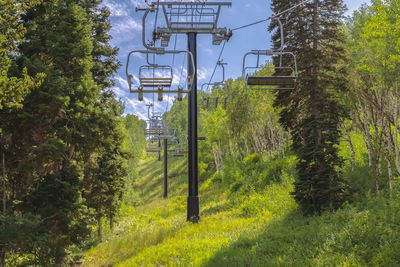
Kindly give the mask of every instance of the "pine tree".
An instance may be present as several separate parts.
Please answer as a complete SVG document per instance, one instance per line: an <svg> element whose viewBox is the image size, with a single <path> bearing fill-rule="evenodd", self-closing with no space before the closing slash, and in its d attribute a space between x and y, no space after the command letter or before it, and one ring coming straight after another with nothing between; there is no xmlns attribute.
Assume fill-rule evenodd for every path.
<svg viewBox="0 0 400 267"><path fill-rule="evenodd" d="M27 12L23 19L27 32L25 38L30 41L22 44L19 48L21 54L18 63L21 68L26 67L33 72L42 72L47 75L41 86L33 91L25 98L22 109L11 114L3 114L2 121L7 121L7 132L9 136L10 170L11 203L20 203L11 208L22 213L31 212L41 217L41 224L38 230L49 238L46 246L43 245L37 253L49 263L61 264L65 255L65 249L72 244L79 244L90 232L90 225L85 204L81 197L82 185L81 181L82 173L81 168L82 162L80 156L88 135L87 123L90 119L90 114L94 112L99 92L92 79L92 49L91 26L85 10L72 1L50 1L34 7Z"/></svg>
<svg viewBox="0 0 400 267"><path fill-rule="evenodd" d="M101 111L96 119L98 135L98 142L96 147L88 153L92 161L89 165L85 162L86 165L91 167L85 170L88 179L84 179L85 191L85 198L88 206L94 209L95 213L95 217L98 223L98 235L100 242L102 238L102 218L107 217L110 221L110 225L112 225L113 219L117 212L122 195L124 184L124 179L127 174L127 168L126 163L128 155L126 149L124 141L125 135L124 127L120 118L123 111L123 106L116 100L114 93L104 93L99 104Z"/></svg>
<svg viewBox="0 0 400 267"><path fill-rule="evenodd" d="M0 74L0 110L4 108L20 108L24 97L31 89L38 86L41 82L44 75L40 74L35 77L29 76L26 68L18 73L12 73L12 64L18 50L18 46L23 40L24 35L26 31L25 27L20 23L19 18L28 8L37 5L40 1L19 1L13 0L11 1L4 1L0 2Z"/></svg>
<svg viewBox="0 0 400 267"><path fill-rule="evenodd" d="M346 90L345 73L340 64L345 58L345 53L343 48L344 38L340 29L345 8L341 0L315 0L294 10L287 15L284 28L285 34L285 50L294 52L297 57L299 76L297 87L294 91L285 91L279 92L274 106L283 107L280 121L286 128L290 130L293 138L292 148L298 157L297 171L298 177L295 183L294 197L306 213L320 213L324 210L338 208L345 199L345 190L346 186L340 172L343 160L338 154L338 145L341 134L338 128L340 120L344 114L344 110L338 100L339 93ZM302 1L282 1L274 0L271 7L276 14ZM280 43L279 33L275 33L273 39L275 48L279 47ZM270 27L271 31L276 28L277 24L273 22Z"/></svg>
<svg viewBox="0 0 400 267"><path fill-rule="evenodd" d="M113 47L109 44L111 37L108 33L111 27L109 20L110 12L105 6L101 7L102 0L81 0L80 5L85 9L92 26L92 40L93 46L92 55L93 65L91 69L92 77L98 88L102 89L98 104L96 106L97 112L92 114L93 119L88 122L88 128L93 132L89 135L91 139L87 144L84 154L85 169L84 182L85 189L84 196L89 207L93 207L96 212L95 216L99 227L98 233L101 241L101 220L106 214L110 221L111 226L117 210L118 202L122 197L123 179L126 174L126 154L121 146L125 137L119 129L121 123L119 119L122 115L123 111L123 107L119 102L115 100L115 95L109 88L114 85L114 81L112 77L121 64L116 58L119 48ZM113 169L116 171L109 171Z"/></svg>
<svg viewBox="0 0 400 267"><path fill-rule="evenodd" d="M119 48L113 47L109 44L111 37L108 33L111 28L111 25L109 21L110 11L104 6L101 7L102 0L81 0L80 5L86 10L92 25L92 34L93 46L92 55L94 64L91 70L93 78L97 85L105 89L114 86L114 80L111 79L121 65L117 58Z"/></svg>
<svg viewBox="0 0 400 267"><path fill-rule="evenodd" d="M8 221L20 221L21 229L32 227L37 233L38 238L29 238L29 232L18 231L25 233L27 238L26 242L13 243L15 251L37 255L34 264L45 265L62 263L68 247L73 244L79 245L91 232L91 221L104 215L111 219L116 214L122 194L123 180L126 173L125 133L121 119L123 107L108 88L113 85L112 76L120 64L116 60L117 49L107 44L111 37L106 32L111 28L108 20L109 12L104 8L100 8L101 1L68 1L58 0L43 3L30 8L18 21L26 28L25 43L19 43L19 51L13 70L21 72L24 68L29 70L29 75L40 72L46 75L40 87L32 90L23 101L20 110L0 110L0 121L4 128L7 144L6 148L9 186L9 214L20 214ZM35 218L29 225L26 218ZM94 212L89 211L88 207L94 208Z"/></svg>

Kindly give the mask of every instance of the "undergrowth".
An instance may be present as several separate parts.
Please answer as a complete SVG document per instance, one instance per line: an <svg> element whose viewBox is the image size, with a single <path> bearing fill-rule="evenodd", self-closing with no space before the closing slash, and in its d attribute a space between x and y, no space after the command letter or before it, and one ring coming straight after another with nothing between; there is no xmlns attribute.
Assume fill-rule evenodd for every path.
<svg viewBox="0 0 400 267"><path fill-rule="evenodd" d="M187 178L186 159L174 159L170 162L169 199L162 200L162 164L154 159L141 164L138 170L138 177L134 183L134 190L140 193L141 202L134 208L126 205L122 206L120 219L114 231L106 233L106 241L90 249L86 254L83 266L339 266L400 266L400 187L397 180L392 199L388 198L385 192L373 193L367 182L364 188L361 181L369 181L365 169L365 160L359 160L354 171L350 170L348 161L343 172L345 177L354 189L354 198L341 209L334 212L326 212L319 216L303 216L290 194L296 174L295 170L296 160L294 156L284 156L267 157L254 154L247 157L241 162L237 160L226 160L224 169L217 171L211 171L204 166L202 173L208 176L200 178L200 192L201 222L197 224L186 223L186 204ZM354 136L355 144L362 153L364 145ZM341 147L343 155L347 155L345 143ZM361 153L357 158L364 158Z"/></svg>

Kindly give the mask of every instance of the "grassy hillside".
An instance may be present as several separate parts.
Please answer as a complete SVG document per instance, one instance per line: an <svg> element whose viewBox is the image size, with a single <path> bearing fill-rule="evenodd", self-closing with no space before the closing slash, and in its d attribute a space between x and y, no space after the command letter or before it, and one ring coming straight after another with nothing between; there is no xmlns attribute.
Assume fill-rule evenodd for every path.
<svg viewBox="0 0 400 267"><path fill-rule="evenodd" d="M400 266L400 196L398 188L391 201L384 196L367 194L337 212L324 214L318 217L303 217L291 196L295 160L293 157L268 159L251 156L245 159L243 166L229 168L229 173L216 173L210 176L202 175L200 185L201 207L201 222L197 224L186 223L186 189L187 172L185 159L169 159L170 198L162 200L162 162L158 162L154 159L141 162L138 177L134 185L144 204L134 208L126 206L122 207L118 223L113 232L106 235L106 241L91 249L86 254L83 266L292 266L296 265L305 266ZM248 175L239 179L241 170Z"/></svg>

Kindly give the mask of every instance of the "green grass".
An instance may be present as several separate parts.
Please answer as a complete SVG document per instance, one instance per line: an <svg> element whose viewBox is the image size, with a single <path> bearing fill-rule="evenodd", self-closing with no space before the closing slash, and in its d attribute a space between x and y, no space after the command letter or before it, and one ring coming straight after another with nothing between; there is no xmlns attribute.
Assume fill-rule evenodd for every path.
<svg viewBox="0 0 400 267"><path fill-rule="evenodd" d="M127 206L122 207L119 221L113 232L106 234L106 241L87 251L83 266L400 266L400 195L398 187L391 201L384 195L368 194L357 202L347 205L341 210L313 217L303 217L289 193L293 190L293 158L264 161L250 156L245 162L245 167L241 166L229 173L203 178L200 184L201 222L197 224L186 223L186 209L187 179L186 158L170 159L170 176L169 199L162 200L162 162L151 161L143 161L139 168L139 177L135 182L135 189L141 192L144 204L133 209ZM248 176L244 177L240 172L241 167ZM351 173L346 169L346 176L351 177ZM272 181L266 176L276 176ZM259 168L260 172L250 171Z"/></svg>

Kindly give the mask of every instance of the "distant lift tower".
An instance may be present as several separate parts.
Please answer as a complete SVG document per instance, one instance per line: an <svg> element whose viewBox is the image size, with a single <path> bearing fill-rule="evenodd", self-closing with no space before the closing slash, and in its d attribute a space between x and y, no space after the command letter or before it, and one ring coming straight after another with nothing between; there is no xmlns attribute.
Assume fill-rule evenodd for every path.
<svg viewBox="0 0 400 267"><path fill-rule="evenodd" d="M167 27L158 27L153 34L154 40L161 40L161 46L165 47L168 46L172 34L187 34L188 44L188 52L194 56L188 58L188 76L194 75L192 87L188 94L188 163L189 175L188 180L189 194L187 204L187 221L196 222L200 221L199 208L198 185L198 149L197 118L197 34L212 34L212 44L217 45L224 41L228 41L233 33L225 28L218 28L218 23L222 7L231 7L232 3L228 2L160 2L156 8L162 10Z"/></svg>

